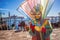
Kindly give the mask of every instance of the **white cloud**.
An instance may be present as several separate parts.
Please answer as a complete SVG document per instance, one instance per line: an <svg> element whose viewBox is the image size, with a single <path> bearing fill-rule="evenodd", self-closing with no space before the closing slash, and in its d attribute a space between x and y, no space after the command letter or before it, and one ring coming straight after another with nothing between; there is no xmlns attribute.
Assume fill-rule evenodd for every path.
<svg viewBox="0 0 60 40"><path fill-rule="evenodd" d="M10 10L8 9L0 8L0 10Z"/></svg>

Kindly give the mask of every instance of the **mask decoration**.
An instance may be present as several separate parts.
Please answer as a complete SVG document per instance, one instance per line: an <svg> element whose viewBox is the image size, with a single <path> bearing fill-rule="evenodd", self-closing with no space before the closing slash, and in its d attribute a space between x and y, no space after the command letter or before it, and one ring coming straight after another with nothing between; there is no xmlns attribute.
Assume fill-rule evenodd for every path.
<svg viewBox="0 0 60 40"><path fill-rule="evenodd" d="M39 40L51 40L49 38L52 31L52 27L51 24L46 18L50 10L51 9L54 2L54 0L26 0L19 6L18 10L19 8L23 8L22 9L25 13L25 14L29 15L28 16L32 21L31 20L32 24L31 22L30 26L29 30L30 28L29 33L31 33L32 36L32 40L34 40L34 38L33 37L36 36L36 39ZM39 36L38 37L38 35L39 35Z"/></svg>

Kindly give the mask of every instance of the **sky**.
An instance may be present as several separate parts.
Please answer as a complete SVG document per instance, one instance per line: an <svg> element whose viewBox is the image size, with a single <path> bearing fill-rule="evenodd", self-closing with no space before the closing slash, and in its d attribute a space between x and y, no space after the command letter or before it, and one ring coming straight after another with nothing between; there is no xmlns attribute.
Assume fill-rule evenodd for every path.
<svg viewBox="0 0 60 40"><path fill-rule="evenodd" d="M24 0L0 0L0 12L2 12L6 13L2 15L6 17L7 15L8 17L8 12L10 12L12 17L12 15L14 15L18 16L22 16L27 17L22 10L19 11L23 12L23 14L18 12L17 10L16 10L19 6ZM58 16L58 14L60 11L60 0L54 0L54 3L48 15L49 16Z"/></svg>
<svg viewBox="0 0 60 40"><path fill-rule="evenodd" d="M4 14L5 17L8 16L8 12L10 12L11 16L14 15L21 16L23 15L16 10L19 6L24 0L0 0L0 10L1 12L5 12L5 16Z"/></svg>
<svg viewBox="0 0 60 40"><path fill-rule="evenodd" d="M60 11L60 0L54 0L54 3L48 15L51 16L58 16L58 14Z"/></svg>

